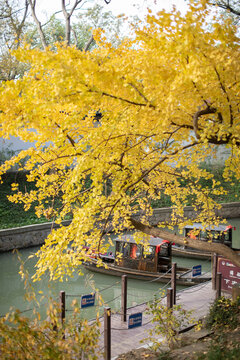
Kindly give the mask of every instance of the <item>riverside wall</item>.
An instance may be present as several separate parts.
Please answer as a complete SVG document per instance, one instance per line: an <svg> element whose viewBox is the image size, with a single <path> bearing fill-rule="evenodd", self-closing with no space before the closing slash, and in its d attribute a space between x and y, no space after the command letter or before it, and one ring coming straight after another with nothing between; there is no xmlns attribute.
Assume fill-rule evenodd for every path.
<svg viewBox="0 0 240 360"><path fill-rule="evenodd" d="M56 224L48 223L39 224L26 226L15 228L0 230L0 252L10 251L16 248L26 248L28 247L42 245L47 237L50 233L52 229L58 226ZM240 201L235 203L229 203L223 204L221 209L216 211L217 216L228 219L240 218ZM158 208L160 209L155 209L150 221L152 225L156 225L158 223L162 221L167 221L171 219L171 208ZM190 219L195 218L195 213L193 208L189 206L185 208L184 212L184 216ZM66 226L69 225L70 221L66 221L62 224Z"/></svg>
<svg viewBox="0 0 240 360"><path fill-rule="evenodd" d="M228 203L222 204L222 205L221 209L215 211L215 212L218 217L227 219L240 218L240 202L235 202L233 203ZM171 219L171 215L172 211L171 208L159 208L154 210L153 214L150 219L150 224L155 225L162 221L170 221ZM184 217L188 218L189 219L194 219L196 215L196 213L193 208L192 206L188 206L184 208Z"/></svg>
<svg viewBox="0 0 240 360"><path fill-rule="evenodd" d="M10 250L29 247L34 246L42 245L47 237L53 229L58 227L58 225L50 223L41 223L43 224L38 224L7 229L0 230L0 252L10 251ZM62 225L66 225L70 224L70 221L65 221Z"/></svg>

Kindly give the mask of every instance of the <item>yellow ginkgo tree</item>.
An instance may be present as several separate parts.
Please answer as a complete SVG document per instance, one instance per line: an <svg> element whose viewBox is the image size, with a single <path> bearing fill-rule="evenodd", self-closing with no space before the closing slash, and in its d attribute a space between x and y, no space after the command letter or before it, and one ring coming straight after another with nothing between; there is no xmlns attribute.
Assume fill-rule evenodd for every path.
<svg viewBox="0 0 240 360"><path fill-rule="evenodd" d="M126 39L117 49L105 40L102 31L94 33L99 47L91 52L80 51L73 47L59 46L56 51L21 48L14 55L21 61L29 64L30 69L23 78L2 84L0 90L0 136L15 135L26 141L35 141L35 146L21 153L1 166L1 174L27 157L24 168L28 173L28 180L35 182L37 188L29 193L16 192L10 199L16 202L23 202L26 210L37 200L36 213L53 219L61 227L51 232L44 245L38 253L39 258L37 272L38 278L48 269L53 278L71 274L82 262L85 256L84 245L88 244L96 251L105 252L107 244L104 235L111 229L118 233L127 229L136 229L146 234L158 236L180 244L186 243L193 247L223 254L239 265L240 259L236 252L222 244L206 243L176 235L163 229L163 224L153 227L149 222L153 202L165 195L169 196L173 204L172 218L169 227L176 224L183 228L187 222L182 208L191 200L196 211L196 221L207 225L221 221L214 215L218 204L213 199L222 192L222 188L201 165L207 158L215 156L216 149L223 146L231 150L225 164L224 176L227 180L233 173L239 180L240 136L240 41L237 29L230 19L215 21L204 1L193 2L186 14L182 15L175 9L169 13L162 11L155 16L150 12L144 25L137 29L133 40ZM61 226L62 221L70 212L72 220L69 226ZM212 186L203 186L202 178ZM55 200L60 197L60 205L55 206Z"/></svg>

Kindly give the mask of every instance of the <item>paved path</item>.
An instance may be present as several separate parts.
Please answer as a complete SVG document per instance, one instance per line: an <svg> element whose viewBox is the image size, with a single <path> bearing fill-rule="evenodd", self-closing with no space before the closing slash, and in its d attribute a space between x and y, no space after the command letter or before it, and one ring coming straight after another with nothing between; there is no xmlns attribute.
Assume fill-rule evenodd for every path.
<svg viewBox="0 0 240 360"><path fill-rule="evenodd" d="M144 304L128 309L128 314L143 312L143 326L132 329L127 329L127 323L121 322L121 314L112 314L111 319L111 355L112 359L116 358L119 355L142 346L148 342L146 339L142 344L140 341L146 338L148 334L147 330L153 327L150 315L147 315L145 311L147 306ZM181 305L186 310L193 310L192 316L197 320L203 317L207 314L210 304L215 300L215 291L212 290L212 284L211 281L199 285L187 288L178 292L177 293L177 298L176 303ZM102 351L104 346L103 329L103 319L101 322L101 329L100 348ZM163 304L166 304L166 298L163 299Z"/></svg>

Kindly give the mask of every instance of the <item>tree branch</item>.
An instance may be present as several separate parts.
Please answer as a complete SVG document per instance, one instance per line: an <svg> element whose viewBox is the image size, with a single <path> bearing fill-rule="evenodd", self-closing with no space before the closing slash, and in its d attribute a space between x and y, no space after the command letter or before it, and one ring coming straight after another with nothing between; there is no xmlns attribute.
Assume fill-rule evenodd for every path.
<svg viewBox="0 0 240 360"><path fill-rule="evenodd" d="M199 129L198 124L198 120L202 115L206 115L216 113L217 109L210 106L205 107L207 108L197 111L193 116L193 127L195 134L198 140L199 139L200 139Z"/></svg>
<svg viewBox="0 0 240 360"><path fill-rule="evenodd" d="M155 106L151 104L140 103L126 99L104 92L100 93L104 96L109 97L114 99L123 101L133 105L140 106L148 107L146 106L148 106L152 108L155 108ZM94 91L90 90L88 91L92 92Z"/></svg>
<svg viewBox="0 0 240 360"><path fill-rule="evenodd" d="M220 74L219 73L216 67L214 67L215 72L217 76L218 80L220 84L220 86L222 90L226 96L229 106L230 118L230 124L232 127L233 123L233 112L231 102L225 87L221 80Z"/></svg>
<svg viewBox="0 0 240 360"><path fill-rule="evenodd" d="M66 134L65 130L63 130L59 124L55 122L56 126L61 129L66 136L66 137L69 141L74 148L75 146L75 141L67 134Z"/></svg>
<svg viewBox="0 0 240 360"><path fill-rule="evenodd" d="M208 251L212 253L216 253L225 257L232 261L235 265L240 266L240 257L238 253L231 249L227 246L223 244L212 243L205 241L194 239L187 237L179 236L162 229L154 227L149 226L142 223L133 218L130 218L130 221L134 228L144 233L155 237L159 237L164 239L184 246L186 245L195 249L203 250L204 251Z"/></svg>

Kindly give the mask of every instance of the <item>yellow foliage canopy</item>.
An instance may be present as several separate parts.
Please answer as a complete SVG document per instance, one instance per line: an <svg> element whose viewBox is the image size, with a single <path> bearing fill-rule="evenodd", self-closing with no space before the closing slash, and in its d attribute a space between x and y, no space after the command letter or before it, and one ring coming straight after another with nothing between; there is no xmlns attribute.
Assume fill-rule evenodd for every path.
<svg viewBox="0 0 240 360"><path fill-rule="evenodd" d="M211 191L200 184L200 178L211 179L211 175L199 166L206 158L215 154L216 146L225 146L231 149L231 156L226 161L226 176L233 172L240 178L239 158L240 154L240 83L239 40L236 27L228 20L208 26L208 9L204 6L192 7L184 17L174 9L172 13L160 12L156 17L149 13L146 25L136 31L136 39L126 40L117 50L103 40L100 32L94 35L100 46L92 52L82 52L73 47L58 47L56 52L24 48L17 51L17 58L31 65L30 71L20 80L3 83L0 90L0 136L15 135L26 141L35 141L35 147L21 153L1 167L1 173L28 156L24 169L29 171L29 181L36 181L37 191L27 194L16 193L12 200L25 202L26 209L33 201L38 200L37 213L52 217L60 224L68 213L72 213L72 222L67 228L61 227L51 233L39 254L38 273L40 277L48 268L52 277L68 274L82 262L82 246L90 240L92 248L104 251L101 240L108 227L109 219L116 233L135 224L129 220L141 210L140 221L146 225L152 212L152 201L161 198L163 193L169 195L174 205L172 224L178 220L184 227L183 209L189 198L193 198L195 208L201 210L196 221L207 223L217 221L214 210L217 206L210 196L219 194L219 190L213 182ZM63 200L57 211L52 205L59 195ZM47 209L44 201L52 199ZM100 121L95 113L102 115ZM183 180L186 187L181 186Z"/></svg>

